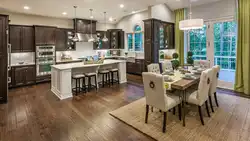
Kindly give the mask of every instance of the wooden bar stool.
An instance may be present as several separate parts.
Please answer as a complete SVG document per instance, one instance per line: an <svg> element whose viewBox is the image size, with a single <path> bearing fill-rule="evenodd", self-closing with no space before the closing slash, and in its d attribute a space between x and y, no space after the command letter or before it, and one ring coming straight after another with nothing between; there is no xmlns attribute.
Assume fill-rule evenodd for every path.
<svg viewBox="0 0 250 141"><path fill-rule="evenodd" d="M76 74L72 76L72 79L75 80L76 84L74 88L72 88L72 91L75 92L76 95L79 95L77 94L83 91L86 92L85 79L85 75L83 74ZM80 82L81 84L81 79L82 81L82 86L81 86Z"/></svg>
<svg viewBox="0 0 250 141"><path fill-rule="evenodd" d="M86 73L85 76L86 77L88 78L88 82L87 87L88 85L88 90L89 92L91 88L95 88L97 91L97 73ZM92 77L94 77L95 81L95 85L92 85L91 80Z"/></svg>
<svg viewBox="0 0 250 141"><path fill-rule="evenodd" d="M110 87L110 74L109 76L110 72L109 70L102 70L98 72L100 73L98 74L102 75L102 82L100 82L102 85L103 88L105 84L108 84ZM105 78L107 79L104 79Z"/></svg>
<svg viewBox="0 0 250 141"><path fill-rule="evenodd" d="M115 68L114 69L110 69L111 79L111 83L112 85L117 82L119 84L120 83L119 76L119 69ZM117 78L117 80L114 80L114 76L116 72Z"/></svg>

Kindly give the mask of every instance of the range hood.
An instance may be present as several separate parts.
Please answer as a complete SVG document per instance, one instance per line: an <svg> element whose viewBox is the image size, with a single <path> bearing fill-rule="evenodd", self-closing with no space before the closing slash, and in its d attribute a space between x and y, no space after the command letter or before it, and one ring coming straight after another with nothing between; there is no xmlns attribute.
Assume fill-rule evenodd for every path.
<svg viewBox="0 0 250 141"><path fill-rule="evenodd" d="M87 41L91 38L91 34L89 34L77 33L79 41L77 42L89 42ZM96 41L97 39L97 35L96 34L92 34L92 36Z"/></svg>

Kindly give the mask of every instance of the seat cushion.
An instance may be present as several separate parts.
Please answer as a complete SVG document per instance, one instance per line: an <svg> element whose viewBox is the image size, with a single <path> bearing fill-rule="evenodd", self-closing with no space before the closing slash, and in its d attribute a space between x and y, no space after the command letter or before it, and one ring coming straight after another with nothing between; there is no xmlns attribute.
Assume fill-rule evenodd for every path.
<svg viewBox="0 0 250 141"><path fill-rule="evenodd" d="M200 106L204 105L203 104L207 99L206 100L204 99L205 100L199 99L197 97L198 91L195 91L189 95L187 95L187 102L193 104Z"/></svg>
<svg viewBox="0 0 250 141"><path fill-rule="evenodd" d="M100 70L99 73L109 73L109 71L107 70Z"/></svg>
<svg viewBox="0 0 250 141"><path fill-rule="evenodd" d="M116 68L112 69L110 69L111 72L118 71L118 69Z"/></svg>
<svg viewBox="0 0 250 141"><path fill-rule="evenodd" d="M87 73L84 75L89 76L93 76L97 74L95 73Z"/></svg>
<svg viewBox="0 0 250 141"><path fill-rule="evenodd" d="M76 79L79 78L84 78L86 76L83 74L76 74L72 76L72 77Z"/></svg>
<svg viewBox="0 0 250 141"><path fill-rule="evenodd" d="M178 96L170 95L168 95L165 97L167 101L167 105L168 109L167 110L171 109L181 103L180 97Z"/></svg>

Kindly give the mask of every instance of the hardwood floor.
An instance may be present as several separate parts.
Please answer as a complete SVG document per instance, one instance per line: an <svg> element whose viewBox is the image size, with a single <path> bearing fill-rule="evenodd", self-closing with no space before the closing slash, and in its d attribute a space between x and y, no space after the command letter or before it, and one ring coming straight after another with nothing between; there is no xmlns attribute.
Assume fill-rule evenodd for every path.
<svg viewBox="0 0 250 141"><path fill-rule="evenodd" d="M131 84L119 86L115 86L112 88L102 88L96 93L95 91L66 100L60 101L50 92L50 83L46 83L27 87L12 89L9 93L9 103L0 106L0 141L86 141L129 141L152 141L153 139L141 133L115 118L109 115L109 112L114 110L131 102L142 97L143 95L143 88Z"/></svg>

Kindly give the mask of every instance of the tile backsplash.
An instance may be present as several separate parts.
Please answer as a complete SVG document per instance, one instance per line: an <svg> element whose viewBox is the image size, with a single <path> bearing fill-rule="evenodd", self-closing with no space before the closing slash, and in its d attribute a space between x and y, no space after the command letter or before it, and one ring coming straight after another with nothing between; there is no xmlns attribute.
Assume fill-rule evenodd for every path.
<svg viewBox="0 0 250 141"><path fill-rule="evenodd" d="M11 53L11 64L17 64L19 62L31 63L35 63L35 54L34 52L30 52L28 53Z"/></svg>

